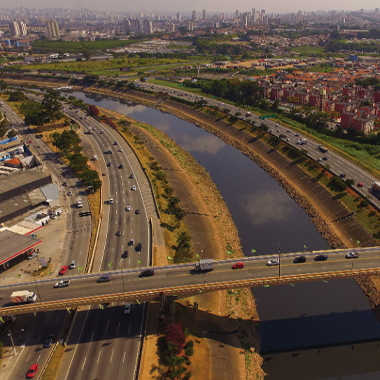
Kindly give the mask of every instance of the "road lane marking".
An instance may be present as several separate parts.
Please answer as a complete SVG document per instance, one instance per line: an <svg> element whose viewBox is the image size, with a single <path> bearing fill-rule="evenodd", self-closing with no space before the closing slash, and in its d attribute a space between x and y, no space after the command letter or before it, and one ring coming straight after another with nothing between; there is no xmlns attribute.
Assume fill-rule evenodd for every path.
<svg viewBox="0 0 380 380"><path fill-rule="evenodd" d="M120 325L120 322L119 322L116 333L117 336L118 334L119 329Z"/></svg>
<svg viewBox="0 0 380 380"><path fill-rule="evenodd" d="M85 357L84 362L82 366L82 370L83 370L86 362L87 357Z"/></svg>
<svg viewBox="0 0 380 380"><path fill-rule="evenodd" d="M39 359L40 359L41 355L39 355L36 361L37 363Z"/></svg>
<svg viewBox="0 0 380 380"><path fill-rule="evenodd" d="M91 338L90 342L91 341L92 343L93 339L94 336L95 332L95 331L93 331Z"/></svg>
<svg viewBox="0 0 380 380"><path fill-rule="evenodd" d="M114 350L113 348L110 360L110 364L112 362L113 354L114 354Z"/></svg>
<svg viewBox="0 0 380 380"><path fill-rule="evenodd" d="M125 362L126 354L126 350L124 353L123 360L123 364Z"/></svg>
<svg viewBox="0 0 380 380"><path fill-rule="evenodd" d="M106 330L105 328L106 332L107 331L109 324L109 320L107 320Z"/></svg>
<svg viewBox="0 0 380 380"><path fill-rule="evenodd" d="M128 330L128 336L130 333L131 325L130 323Z"/></svg>
<svg viewBox="0 0 380 380"><path fill-rule="evenodd" d="M101 351L99 351L98 359L97 360L97 364L99 362L99 358L100 358Z"/></svg>

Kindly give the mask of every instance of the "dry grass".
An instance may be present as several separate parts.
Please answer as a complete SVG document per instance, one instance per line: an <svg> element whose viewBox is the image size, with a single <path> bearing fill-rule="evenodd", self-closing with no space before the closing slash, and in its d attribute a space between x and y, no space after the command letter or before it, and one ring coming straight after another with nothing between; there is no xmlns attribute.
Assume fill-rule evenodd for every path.
<svg viewBox="0 0 380 380"><path fill-rule="evenodd" d="M55 380L57 376L65 350L64 346L60 344L58 344L54 352L44 373L41 379L42 380Z"/></svg>

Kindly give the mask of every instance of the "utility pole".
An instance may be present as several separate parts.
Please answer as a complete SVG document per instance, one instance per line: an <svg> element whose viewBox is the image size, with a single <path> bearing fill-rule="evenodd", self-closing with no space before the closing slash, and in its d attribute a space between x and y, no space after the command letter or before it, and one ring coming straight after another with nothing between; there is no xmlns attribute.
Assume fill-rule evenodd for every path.
<svg viewBox="0 0 380 380"><path fill-rule="evenodd" d="M278 243L278 248L279 262L279 278L281 275L281 271L280 270L281 266L280 255L281 251L280 253L280 247Z"/></svg>

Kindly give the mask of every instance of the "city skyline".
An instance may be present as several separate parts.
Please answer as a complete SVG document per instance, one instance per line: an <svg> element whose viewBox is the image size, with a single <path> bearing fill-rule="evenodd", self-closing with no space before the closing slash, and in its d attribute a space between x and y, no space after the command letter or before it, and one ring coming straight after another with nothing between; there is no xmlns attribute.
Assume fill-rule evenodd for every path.
<svg viewBox="0 0 380 380"><path fill-rule="evenodd" d="M302 2L298 0L294 0L280 4L275 0L260 1L238 0L232 6L230 1L226 0L220 0L217 5L214 1L206 0L196 0L190 3L184 0L166 0L159 3L153 0L145 0L139 3L131 2L121 2L118 0L109 0L107 3L107 8L104 8L104 2L100 0L83 0L80 2L73 0L65 0L64 5L61 1L55 0L2 0L2 8L16 8L20 7L31 8L64 8L98 10L142 12L191 12L194 10L200 11L204 8L207 12L214 13L220 12L233 13L237 10L240 12L250 12L252 8L261 9L265 9L269 13L286 13L299 11L299 10L307 12L322 10L326 11L335 10L355 11L361 9L372 10L379 6L374 0L365 0L359 4L353 0L334 0L333 2L326 0L322 0L318 2L310 1Z"/></svg>

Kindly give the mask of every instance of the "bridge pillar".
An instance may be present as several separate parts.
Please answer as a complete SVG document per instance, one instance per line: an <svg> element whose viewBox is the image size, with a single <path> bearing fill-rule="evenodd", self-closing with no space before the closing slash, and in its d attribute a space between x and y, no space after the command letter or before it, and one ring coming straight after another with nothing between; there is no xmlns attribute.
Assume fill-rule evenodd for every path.
<svg viewBox="0 0 380 380"><path fill-rule="evenodd" d="M166 299L168 303L170 315L174 315L175 313L175 301L177 297L167 297Z"/></svg>

